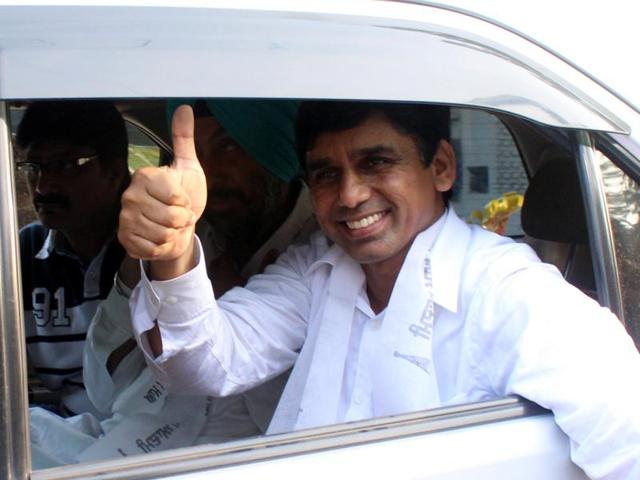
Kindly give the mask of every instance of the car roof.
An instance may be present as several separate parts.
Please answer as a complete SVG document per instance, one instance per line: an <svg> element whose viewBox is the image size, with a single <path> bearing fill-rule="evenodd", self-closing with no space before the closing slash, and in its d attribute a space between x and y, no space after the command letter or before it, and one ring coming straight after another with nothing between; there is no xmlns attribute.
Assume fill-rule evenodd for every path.
<svg viewBox="0 0 640 480"><path fill-rule="evenodd" d="M640 65L636 60L638 39L637 18L640 7L634 3L623 0L586 0L578 4L553 0L539 0L535 2L514 2L510 0L440 0L432 3L463 10L498 22L533 39L584 70L636 106L640 108Z"/></svg>
<svg viewBox="0 0 640 480"><path fill-rule="evenodd" d="M141 1L113 2L81 1L54 2L43 0L36 2L0 2L0 99L117 97L122 98L196 97L333 98L435 102L483 108L509 113L552 126L621 132L629 132L630 106L572 65L511 30L476 17L436 6L384 1L306 2L206 1Z"/></svg>

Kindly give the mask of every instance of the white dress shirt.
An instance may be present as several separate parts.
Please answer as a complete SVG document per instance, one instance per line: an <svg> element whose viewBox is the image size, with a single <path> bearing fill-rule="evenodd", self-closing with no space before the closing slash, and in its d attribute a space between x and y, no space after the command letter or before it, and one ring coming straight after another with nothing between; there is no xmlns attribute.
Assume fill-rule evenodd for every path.
<svg viewBox="0 0 640 480"><path fill-rule="evenodd" d="M640 479L640 358L634 344L614 315L568 283L553 266L541 263L529 247L464 223L450 210L431 251L433 292L436 314L432 350L441 405L483 400L517 393L553 411L557 422L571 440L572 459L593 478ZM338 247L318 233L308 245L291 248L261 275L254 276L245 289L235 288L215 302L202 261L194 270L170 281L151 281L144 275L131 300L134 328L145 357L157 378L170 389L221 396L245 390L295 365L269 430L275 432L370 416L386 407L377 403L376 385L363 385L364 398L358 387L358 375L373 371L356 348L323 326L341 312L350 332L376 328L377 316L368 319L363 270ZM418 318L423 306L395 289L385 312L397 312L392 318ZM338 403L328 409L318 398L326 390L324 381L332 382L336 366L341 370ZM163 339L163 354L154 359L143 334L157 322ZM395 287L411 278L421 278L421 265L404 265ZM408 385L397 395L410 397L415 385ZM426 240L430 230L417 236L413 248ZM352 408L358 402L366 406Z"/></svg>
<svg viewBox="0 0 640 480"><path fill-rule="evenodd" d="M126 355L112 373L107 368L107 361L113 351L133 336L128 305L129 289L116 278L116 285L98 308L88 333L84 353L84 382L91 401L108 418L101 421L89 414L63 418L41 409L31 409L31 443L34 468L44 468L82 461L93 461L128 455L147 453L193 445L221 442L263 434L266 430L288 375L284 374L247 392L223 398L210 398L200 395L169 395L163 385L151 376L139 349L135 349ZM302 186L294 207L289 215L242 269L242 276L254 274L263 266L266 256L274 250L280 252L292 243L306 240L311 232L317 228L311 206L308 189ZM223 253L216 242L215 233L210 227L200 224L199 232L205 235L209 261Z"/></svg>

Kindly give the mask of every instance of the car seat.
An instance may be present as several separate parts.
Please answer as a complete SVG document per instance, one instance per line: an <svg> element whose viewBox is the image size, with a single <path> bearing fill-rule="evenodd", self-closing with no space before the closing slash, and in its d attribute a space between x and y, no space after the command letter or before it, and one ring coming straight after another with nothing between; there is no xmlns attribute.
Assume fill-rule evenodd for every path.
<svg viewBox="0 0 640 480"><path fill-rule="evenodd" d="M568 155L554 150L543 153L541 165L535 173L526 191L521 212L522 227L526 235L525 240L538 254L543 261L554 264L568 281L592 297L597 299L597 292L590 249L587 222L577 169L574 159Z"/></svg>

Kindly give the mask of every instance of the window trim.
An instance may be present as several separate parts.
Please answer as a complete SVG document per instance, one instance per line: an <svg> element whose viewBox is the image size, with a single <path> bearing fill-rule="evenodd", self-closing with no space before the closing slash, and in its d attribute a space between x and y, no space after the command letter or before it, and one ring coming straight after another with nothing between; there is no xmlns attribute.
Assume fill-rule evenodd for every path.
<svg viewBox="0 0 640 480"><path fill-rule="evenodd" d="M591 243L594 274L598 292L598 297L601 304L610 308L618 317L622 324L626 326L621 290L621 281L618 269L618 260L615 253L613 233L611 229L602 175L596 158L593 138L588 131L575 131L575 138L579 178L584 196L585 211L587 216L590 241Z"/></svg>
<svg viewBox="0 0 640 480"><path fill-rule="evenodd" d="M2 391L0 395L0 434L3 440L0 449L0 478L13 479L26 479L31 467L31 458L29 444L29 426L27 384L26 348L24 342L14 340L24 337L24 328L22 302L21 281L15 184L11 148L11 133L8 106L6 102L0 100L0 266L0 331L0 379Z"/></svg>
<svg viewBox="0 0 640 480"><path fill-rule="evenodd" d="M276 460L297 455L316 453L324 451L457 429L548 414L547 410L533 403L518 397L509 397L501 399L442 408L390 417L378 418L345 424L340 424L266 437L262 437L221 444L165 451L121 459L76 465L71 465L53 469L34 471L30 480L64 480L87 478L107 478L114 480L156 478L164 476L202 472L214 469L255 462Z"/></svg>

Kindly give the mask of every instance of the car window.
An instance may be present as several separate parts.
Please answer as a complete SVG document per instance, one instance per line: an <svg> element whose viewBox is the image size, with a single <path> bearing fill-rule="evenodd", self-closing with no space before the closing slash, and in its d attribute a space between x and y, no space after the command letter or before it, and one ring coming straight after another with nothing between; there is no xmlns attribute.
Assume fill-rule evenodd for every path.
<svg viewBox="0 0 640 480"><path fill-rule="evenodd" d="M487 228L502 234L520 238L523 234L520 218L521 201L509 203L509 199L524 197L528 182L524 159L520 154L513 137L502 121L491 113L479 110L453 109L451 122L452 144L457 151L458 169L458 179L453 190L452 205L463 219L471 223L483 224ZM138 123L127 122L129 165L131 170L150 165L157 165L162 156L166 154L166 148L154 140L154 132L147 131L145 126ZM193 441L185 438L171 440L172 424L160 425L150 434L138 434L132 421L130 437L132 449L126 451L126 455L151 453L170 449L174 447L193 445ZM59 420L52 420L51 412L39 409L35 414L32 410L32 434L59 438L58 444L64 449L66 435L79 435L77 431L61 428ZM31 407L40 407L56 400L55 393L44 388L32 379L31 390ZM153 412L155 399L160 399L164 394L162 385L150 385L143 397L149 401L145 408ZM87 448L92 452L78 458L74 461L88 462L104 458L96 453L96 448ZM44 451L33 450L34 464L47 465ZM30 202L27 192L22 192L19 201L20 209ZM164 117L165 113L163 105L157 109L157 115ZM59 298L54 295L48 302L57 301L60 309ZM83 439L88 442L87 431L82 431ZM18 191L22 189L17 175ZM98 426L104 421L96 419ZM247 432L249 438L256 433Z"/></svg>

